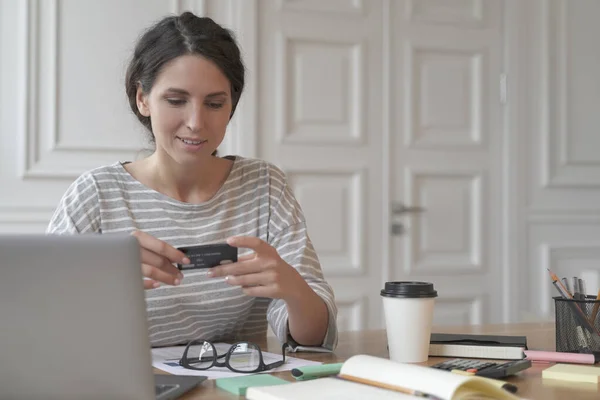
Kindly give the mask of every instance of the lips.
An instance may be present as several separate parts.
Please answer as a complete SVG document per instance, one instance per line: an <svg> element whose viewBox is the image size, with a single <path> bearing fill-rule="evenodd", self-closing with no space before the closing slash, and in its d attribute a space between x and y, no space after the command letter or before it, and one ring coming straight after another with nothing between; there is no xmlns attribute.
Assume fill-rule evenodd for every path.
<svg viewBox="0 0 600 400"><path fill-rule="evenodd" d="M205 139L193 138L186 138L178 137L176 138L180 140L184 143L190 145L199 145L207 141Z"/></svg>

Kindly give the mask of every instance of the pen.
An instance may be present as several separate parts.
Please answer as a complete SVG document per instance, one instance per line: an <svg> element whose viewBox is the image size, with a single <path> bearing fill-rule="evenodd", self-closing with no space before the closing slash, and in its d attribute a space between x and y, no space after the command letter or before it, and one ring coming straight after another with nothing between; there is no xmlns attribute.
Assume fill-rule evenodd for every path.
<svg viewBox="0 0 600 400"><path fill-rule="evenodd" d="M562 283L554 273L548 269L547 270L551 277L552 282L553 284L556 288L561 296L562 297L566 299L573 299L573 297L567 290L563 285ZM574 291L577 292L577 286L578 284L576 280L574 280Z"/></svg>
<svg viewBox="0 0 600 400"><path fill-rule="evenodd" d="M592 326L587 318L579 306L575 303L569 302L569 305L572 309L582 325L588 330L600 336L600 333ZM547 269L551 277L553 284L559 292L562 298L567 299L573 299L573 297L567 292L562 283L554 273L548 269ZM577 282L575 279L573 283Z"/></svg>
<svg viewBox="0 0 600 400"><path fill-rule="evenodd" d="M579 278L575 277L573 278L575 285L576 285L574 290L573 295L576 300L580 300L580 296L581 292L580 282Z"/></svg>
<svg viewBox="0 0 600 400"><path fill-rule="evenodd" d="M328 376L336 375L340 373L343 363L336 363L334 364L330 364L314 365L295 368L291 369L292 376L294 376L296 380L308 380Z"/></svg>
<svg viewBox="0 0 600 400"><path fill-rule="evenodd" d="M580 288L579 287L579 281L577 277L573 277L572 279L573 283L573 298L577 300L579 299Z"/></svg>
<svg viewBox="0 0 600 400"><path fill-rule="evenodd" d="M590 353L590 346L589 344L592 339L591 335L588 330L584 330L582 326L577 324L576 329L576 339L583 353Z"/></svg>
<svg viewBox="0 0 600 400"><path fill-rule="evenodd" d="M562 281L564 286L568 293L569 291L570 295L572 293L570 288L568 279L566 278L562 278L561 281Z"/></svg>
<svg viewBox="0 0 600 400"><path fill-rule="evenodd" d="M582 300L585 300L586 298L587 293L586 288L585 282L583 279L579 279L579 284L580 292L582 296Z"/></svg>

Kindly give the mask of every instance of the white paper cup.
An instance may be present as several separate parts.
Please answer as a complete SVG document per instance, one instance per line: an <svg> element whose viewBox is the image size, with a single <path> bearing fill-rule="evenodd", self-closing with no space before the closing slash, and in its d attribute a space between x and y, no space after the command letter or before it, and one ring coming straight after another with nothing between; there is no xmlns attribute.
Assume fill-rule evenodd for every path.
<svg viewBox="0 0 600 400"><path fill-rule="evenodd" d="M427 361L429 347L434 305L434 299L438 296L431 283L421 282L387 282L381 293L384 308L386 328L390 360L395 362L414 363Z"/></svg>

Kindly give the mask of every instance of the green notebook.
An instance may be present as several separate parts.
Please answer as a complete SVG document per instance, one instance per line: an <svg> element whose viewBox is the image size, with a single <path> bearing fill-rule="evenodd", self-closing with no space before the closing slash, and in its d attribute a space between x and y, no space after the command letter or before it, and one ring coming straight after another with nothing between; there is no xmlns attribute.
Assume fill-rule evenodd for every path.
<svg viewBox="0 0 600 400"><path fill-rule="evenodd" d="M216 386L221 389L225 390L236 395L246 395L247 388L261 386L272 386L290 383L287 381L268 374L256 374L254 375L245 375L237 377L223 378L216 379Z"/></svg>

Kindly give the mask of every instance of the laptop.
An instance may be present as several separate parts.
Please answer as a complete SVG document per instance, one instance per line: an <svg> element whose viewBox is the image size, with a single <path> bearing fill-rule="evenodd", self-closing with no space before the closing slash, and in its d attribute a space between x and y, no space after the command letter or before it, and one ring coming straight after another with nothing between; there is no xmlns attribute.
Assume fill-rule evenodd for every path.
<svg viewBox="0 0 600 400"><path fill-rule="evenodd" d="M15 235L0 235L0 399L158 399L163 400L176 398L201 383L207 377L193 376L153 375L146 315L146 308L140 263L140 252L137 240L129 235Z"/></svg>

